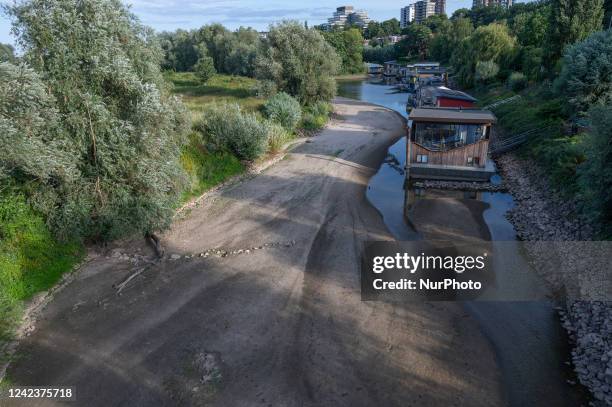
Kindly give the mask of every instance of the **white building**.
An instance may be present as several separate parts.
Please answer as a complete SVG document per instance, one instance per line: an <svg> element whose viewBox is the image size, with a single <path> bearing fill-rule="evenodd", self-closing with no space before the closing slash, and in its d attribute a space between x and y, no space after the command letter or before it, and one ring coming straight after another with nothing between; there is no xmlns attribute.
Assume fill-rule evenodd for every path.
<svg viewBox="0 0 612 407"><path fill-rule="evenodd" d="M347 24L355 25L364 28L370 21L370 20L366 12L362 10L355 10L353 6L342 6L337 8L332 17L328 19L328 24L327 24L329 28L339 27L343 27Z"/></svg>
<svg viewBox="0 0 612 407"><path fill-rule="evenodd" d="M436 2L429 0L420 0L415 3L415 15L414 22L418 24L424 22L428 17L436 14Z"/></svg>
<svg viewBox="0 0 612 407"><path fill-rule="evenodd" d="M415 4L411 4L401 9L400 24L401 29L408 27L407 26L414 21L415 17Z"/></svg>

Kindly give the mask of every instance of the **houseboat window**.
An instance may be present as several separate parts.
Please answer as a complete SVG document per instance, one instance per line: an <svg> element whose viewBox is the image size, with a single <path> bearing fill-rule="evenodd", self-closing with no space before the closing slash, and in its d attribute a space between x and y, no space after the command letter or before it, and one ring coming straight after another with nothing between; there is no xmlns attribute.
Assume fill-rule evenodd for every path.
<svg viewBox="0 0 612 407"><path fill-rule="evenodd" d="M467 160L467 164L469 165L473 165L474 161L474 157L468 157Z"/></svg>
<svg viewBox="0 0 612 407"><path fill-rule="evenodd" d="M475 143L486 138L486 127L482 125L454 124L434 123L416 123L415 128L414 141L422 146L435 151L444 151Z"/></svg>
<svg viewBox="0 0 612 407"><path fill-rule="evenodd" d="M427 155L423 155L417 154L417 163L427 163L428 161L428 157Z"/></svg>

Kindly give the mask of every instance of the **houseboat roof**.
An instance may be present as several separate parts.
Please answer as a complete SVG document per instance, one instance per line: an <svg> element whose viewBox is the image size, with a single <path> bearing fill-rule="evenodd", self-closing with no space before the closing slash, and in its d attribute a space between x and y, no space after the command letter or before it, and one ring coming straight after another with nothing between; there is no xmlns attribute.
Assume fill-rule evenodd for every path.
<svg viewBox="0 0 612 407"><path fill-rule="evenodd" d="M450 89L443 86L439 86L434 88L432 92L436 97L440 97L458 100L462 100L471 102L475 102L478 100L467 93L456 90Z"/></svg>
<svg viewBox="0 0 612 407"><path fill-rule="evenodd" d="M409 115L409 120L420 122L456 123L475 124L491 124L496 122L496 118L492 112L487 110L467 109L445 108L414 108Z"/></svg>

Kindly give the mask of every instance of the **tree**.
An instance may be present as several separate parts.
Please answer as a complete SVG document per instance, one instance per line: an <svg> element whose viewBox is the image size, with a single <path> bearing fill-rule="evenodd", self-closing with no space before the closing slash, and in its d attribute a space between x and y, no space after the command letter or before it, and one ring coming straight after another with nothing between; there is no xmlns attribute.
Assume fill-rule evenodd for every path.
<svg viewBox="0 0 612 407"><path fill-rule="evenodd" d="M433 34L436 34L446 28L450 27L450 22L445 14L436 14L431 16L430 16L425 20L424 24L430 29Z"/></svg>
<svg viewBox="0 0 612 407"><path fill-rule="evenodd" d="M191 71L197 62L199 57L197 48L197 44L194 32L182 30L180 29L172 33L164 32L159 35L159 40L164 54L164 58L162 62L162 68L179 72Z"/></svg>
<svg viewBox="0 0 612 407"><path fill-rule="evenodd" d="M317 30L306 30L301 24L294 22L284 22L271 27L267 38L263 45L263 49L257 60L256 77L261 80L270 80L277 85L278 90L283 91L297 98L303 104L312 104L320 100L327 101L334 97L336 89L334 77L340 69L341 61L334 49Z"/></svg>
<svg viewBox="0 0 612 407"><path fill-rule="evenodd" d="M458 47L460 42L469 37L474 30L471 21L467 18L458 17L460 18L452 19L450 24L444 24L438 33L433 39L430 47L431 55L434 59L443 63L448 63L452 56L454 50Z"/></svg>
<svg viewBox="0 0 612 407"><path fill-rule="evenodd" d="M541 47L544 42L548 25L548 16L550 12L550 8L547 3L535 11L517 14L513 19L512 24L512 32L516 35L520 45L525 46Z"/></svg>
<svg viewBox="0 0 612 407"><path fill-rule="evenodd" d="M612 30L607 30L592 34L585 40L567 48L563 58L563 67L555 88L566 97L573 108L578 112L586 113L592 106L601 105L607 105L612 103Z"/></svg>
<svg viewBox="0 0 612 407"><path fill-rule="evenodd" d="M207 83L216 73L214 65L214 60L210 57L206 55L202 55L193 69L201 83Z"/></svg>
<svg viewBox="0 0 612 407"><path fill-rule="evenodd" d="M453 20L459 18L470 18L471 12L471 10L467 8L461 8L454 11L450 19Z"/></svg>
<svg viewBox="0 0 612 407"><path fill-rule="evenodd" d="M356 28L351 28L344 30L335 30L324 32L322 33L327 42L331 44L340 58L342 59L342 72L347 73L354 73L363 72L364 68L363 63L363 38L361 34L361 30Z"/></svg>
<svg viewBox="0 0 612 407"><path fill-rule="evenodd" d="M397 58L396 49L395 45L389 45L385 46L379 46L373 47L369 46L364 48L363 57L364 61L374 63L382 64L387 61L393 60Z"/></svg>
<svg viewBox="0 0 612 407"><path fill-rule="evenodd" d="M398 55L418 57L421 60L425 60L428 55L429 47L432 37L432 32L427 26L420 24L412 24L406 28L405 33L406 37L396 44L397 51Z"/></svg>
<svg viewBox="0 0 612 407"><path fill-rule="evenodd" d="M383 35L387 36L398 35L401 33L400 22L395 18L391 18L393 19L386 20L381 23L381 27L384 34Z"/></svg>
<svg viewBox="0 0 612 407"><path fill-rule="evenodd" d="M31 200L46 217L49 224L60 237L106 239L139 232L151 232L168 227L174 213L173 208L181 192L185 176L179 161L180 150L185 141L185 133L189 123L183 107L177 100L162 93L165 87L160 70L162 53L154 33L139 22L119 0L27 0L6 8L14 20L13 29L24 52L23 58L44 80L45 89L49 92L49 108L56 109L60 118L59 129L46 136L54 143L70 149L77 170L74 182L61 182L60 178L41 184L40 193L36 187L31 191ZM33 158L40 158L39 152L33 151Z"/></svg>
<svg viewBox="0 0 612 407"><path fill-rule="evenodd" d="M612 236L612 142L612 109L610 105L593 107L589 114L592 123L590 135L586 142L586 161L580 166L578 171L584 195L582 200L586 205L589 212L600 227L601 236L608 239Z"/></svg>
<svg viewBox="0 0 612 407"><path fill-rule="evenodd" d="M0 62L15 62L14 48L11 45L7 44L0 43Z"/></svg>
<svg viewBox="0 0 612 407"><path fill-rule="evenodd" d="M478 27L470 36L459 43L451 58L451 64L457 73L460 82L465 86L471 86L475 78L476 68L476 62L490 61L494 63L500 68L507 68L515 58L516 42L514 38L509 35L508 28L504 25L494 23L486 26Z"/></svg>
<svg viewBox="0 0 612 407"><path fill-rule="evenodd" d="M472 20L473 25L476 27L485 26L496 22L500 22L504 20L508 17L508 13L507 9L499 5L492 5L488 6L482 6L474 8L470 11L469 16Z"/></svg>
<svg viewBox="0 0 612 407"><path fill-rule="evenodd" d="M552 67L561 56L566 46L585 39L592 33L601 29L604 11L603 6L603 0L551 0L551 10L548 27L547 54L548 66Z"/></svg>

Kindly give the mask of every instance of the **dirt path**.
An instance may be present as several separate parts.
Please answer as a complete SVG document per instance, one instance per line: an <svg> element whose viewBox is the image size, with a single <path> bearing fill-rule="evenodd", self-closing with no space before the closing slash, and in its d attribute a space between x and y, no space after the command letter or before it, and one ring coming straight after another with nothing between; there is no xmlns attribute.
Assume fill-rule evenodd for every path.
<svg viewBox="0 0 612 407"><path fill-rule="evenodd" d="M68 385L77 387L78 406L148 406L152 405L285 406L503 406L498 370L492 350L475 323L458 304L437 303L402 305L360 302L359 290L360 247L363 241L391 239L379 215L366 201L365 188L392 142L402 135L403 123L394 112L361 102L338 99L335 106L341 117L311 142L295 148L287 158L258 176L225 189L176 224L163 238L169 253L181 255L181 259L164 261L134 278L119 297L113 285L125 280L135 268L124 258L99 257L91 262L80 274L47 308L35 332L21 343L16 361L7 372L12 383L21 385ZM261 249L225 257L197 257L208 248L245 249L272 244ZM134 253L141 249L136 243L123 251Z"/></svg>

